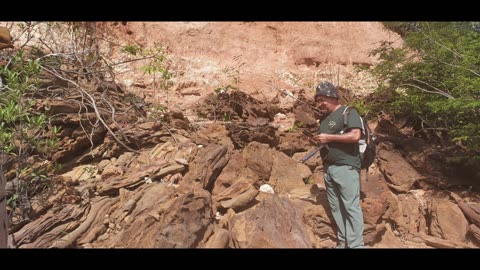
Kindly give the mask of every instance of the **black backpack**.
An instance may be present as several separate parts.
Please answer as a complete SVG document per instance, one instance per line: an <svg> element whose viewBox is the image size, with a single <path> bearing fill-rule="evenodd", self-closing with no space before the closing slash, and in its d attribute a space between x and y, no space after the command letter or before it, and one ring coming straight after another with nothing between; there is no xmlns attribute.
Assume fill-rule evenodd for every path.
<svg viewBox="0 0 480 270"><path fill-rule="evenodd" d="M366 121L361 117L360 118L363 127L362 136L359 142L359 149L361 161L361 168L368 170L371 165L374 161L376 156L376 139L373 133L369 127ZM352 108L353 107L347 106L343 112L344 126L345 128L340 133L344 133L348 123L348 119L349 113Z"/></svg>

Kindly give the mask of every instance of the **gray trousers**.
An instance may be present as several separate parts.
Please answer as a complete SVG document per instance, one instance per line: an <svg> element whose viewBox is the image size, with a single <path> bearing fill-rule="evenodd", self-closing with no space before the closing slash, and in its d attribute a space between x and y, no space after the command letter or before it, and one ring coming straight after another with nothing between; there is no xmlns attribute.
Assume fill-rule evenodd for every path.
<svg viewBox="0 0 480 270"><path fill-rule="evenodd" d="M332 214L337 226L338 248L364 248L363 234L364 226L362 210L360 204L360 172L352 166L344 165L330 165L324 167L324 177L328 200Z"/></svg>

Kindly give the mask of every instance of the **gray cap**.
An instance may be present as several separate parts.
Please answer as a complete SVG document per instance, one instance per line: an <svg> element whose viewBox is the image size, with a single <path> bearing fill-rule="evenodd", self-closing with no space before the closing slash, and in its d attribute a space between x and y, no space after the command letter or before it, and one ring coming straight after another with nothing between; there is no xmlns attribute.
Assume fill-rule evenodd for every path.
<svg viewBox="0 0 480 270"><path fill-rule="evenodd" d="M316 91L315 97L320 96L324 96L338 99L339 97L335 86L331 83L327 81L323 81L317 86Z"/></svg>

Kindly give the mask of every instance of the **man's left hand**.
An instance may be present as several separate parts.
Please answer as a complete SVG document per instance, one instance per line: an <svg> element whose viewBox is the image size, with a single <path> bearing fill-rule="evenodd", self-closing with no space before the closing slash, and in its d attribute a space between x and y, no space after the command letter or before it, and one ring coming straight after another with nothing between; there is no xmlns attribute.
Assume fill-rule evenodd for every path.
<svg viewBox="0 0 480 270"><path fill-rule="evenodd" d="M320 134L313 137L312 139L316 142L321 144L325 144L330 142L329 135L330 134L321 133Z"/></svg>

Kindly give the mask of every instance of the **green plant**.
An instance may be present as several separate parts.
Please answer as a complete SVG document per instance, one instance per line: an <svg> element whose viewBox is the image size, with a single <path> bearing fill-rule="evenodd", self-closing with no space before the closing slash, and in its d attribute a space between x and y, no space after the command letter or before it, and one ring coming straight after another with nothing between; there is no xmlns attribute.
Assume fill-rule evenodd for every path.
<svg viewBox="0 0 480 270"><path fill-rule="evenodd" d="M50 165L52 169L55 173L59 173L63 171L64 166L63 164L56 162L51 163Z"/></svg>
<svg viewBox="0 0 480 270"><path fill-rule="evenodd" d="M369 104L366 100L362 99L355 99L350 102L349 103L348 105L355 108L359 111L360 115L364 115L367 116L372 110L371 106Z"/></svg>
<svg viewBox="0 0 480 270"><path fill-rule="evenodd" d="M40 179L47 179L47 175L44 173L46 173L45 170L42 170L38 171L32 171L30 174L32 178L32 181L38 181Z"/></svg>
<svg viewBox="0 0 480 270"><path fill-rule="evenodd" d="M37 77L40 71L40 66L38 60L26 59L25 52L21 50L14 55L10 66L6 66L0 70L0 74L5 78L6 83L1 90L2 94L0 98L0 117L3 121L0 125L0 144L2 151L19 156L36 152L45 156L54 149L58 140L47 135L48 119L46 114L36 111L34 107L36 103L32 96L38 91L37 87L38 83ZM54 129L59 130L56 126ZM21 142L16 144L15 141Z"/></svg>
<svg viewBox="0 0 480 270"><path fill-rule="evenodd" d="M87 174L88 174L89 177L93 177L96 173L98 171L94 168L96 167L91 166L87 166L83 168L83 171Z"/></svg>
<svg viewBox="0 0 480 270"><path fill-rule="evenodd" d="M162 118L163 116L167 111L165 107L157 103L153 104L148 108L148 112L147 113L148 119L157 121L158 120Z"/></svg>
<svg viewBox="0 0 480 270"><path fill-rule="evenodd" d="M155 89L158 87L166 93L166 107L169 108L169 94L170 90L174 83L173 79L176 75L170 70L171 62L168 58L168 54L166 50L156 43L155 43L153 48L144 48L137 45L126 45L122 47L122 52L131 55L141 57L140 59L147 60L146 64L139 68L146 74L153 76L153 82Z"/></svg>
<svg viewBox="0 0 480 270"><path fill-rule="evenodd" d="M229 122L231 119L231 114L228 112L224 112L223 115L223 121L225 122Z"/></svg>
<svg viewBox="0 0 480 270"><path fill-rule="evenodd" d="M125 53L133 55L133 56L137 56L142 50L139 46L135 45L126 45L122 47L121 51Z"/></svg>
<svg viewBox="0 0 480 270"><path fill-rule="evenodd" d="M234 64L230 66L229 65L225 66L222 70L222 72L227 79L227 81L225 84L218 87L214 89L214 92L218 95L225 93L226 93L230 90L238 90L239 88L240 81L241 69L245 64L245 62L240 62L241 56L235 56L233 60Z"/></svg>
<svg viewBox="0 0 480 270"><path fill-rule="evenodd" d="M48 181L45 170L33 169L27 157L35 155L41 160L46 159L56 148L59 139L55 137L60 128L49 125L49 116L37 109L34 97L42 91L38 87L38 76L41 71L39 61L28 57L23 50L19 50L12 58L10 64L0 68L0 76L5 79L0 89L0 116L2 120L0 124L0 150L16 158L16 176L18 183L15 193L8 200L9 207L13 210L20 206L23 214L27 214L30 208L29 197L40 189L48 185Z"/></svg>
<svg viewBox="0 0 480 270"><path fill-rule="evenodd" d="M307 177L304 181L305 184L314 184L315 182L313 178L309 177Z"/></svg>
<svg viewBox="0 0 480 270"><path fill-rule="evenodd" d="M303 122L299 122L295 124L291 127L287 129L287 132L293 132L297 131L301 128L304 127L304 123Z"/></svg>
<svg viewBox="0 0 480 270"><path fill-rule="evenodd" d="M391 42L385 42L371 53L379 58L379 64L371 71L377 78L380 84L374 95L376 102L372 102L372 111L377 112L387 112L399 117L411 119L413 125L419 130L434 130L447 132L452 141L462 145L470 152L470 157L480 157L480 119L480 34L477 29L478 24L469 22L396 22L384 24L386 27L401 34L404 38L404 47L394 47Z"/></svg>
<svg viewBox="0 0 480 270"><path fill-rule="evenodd" d="M60 126L52 126L51 133L52 131L52 134L56 135L60 133L62 127Z"/></svg>
<svg viewBox="0 0 480 270"><path fill-rule="evenodd" d="M13 194L7 201L7 204L9 208L14 209L17 207L17 203L18 197L19 197L17 193Z"/></svg>

